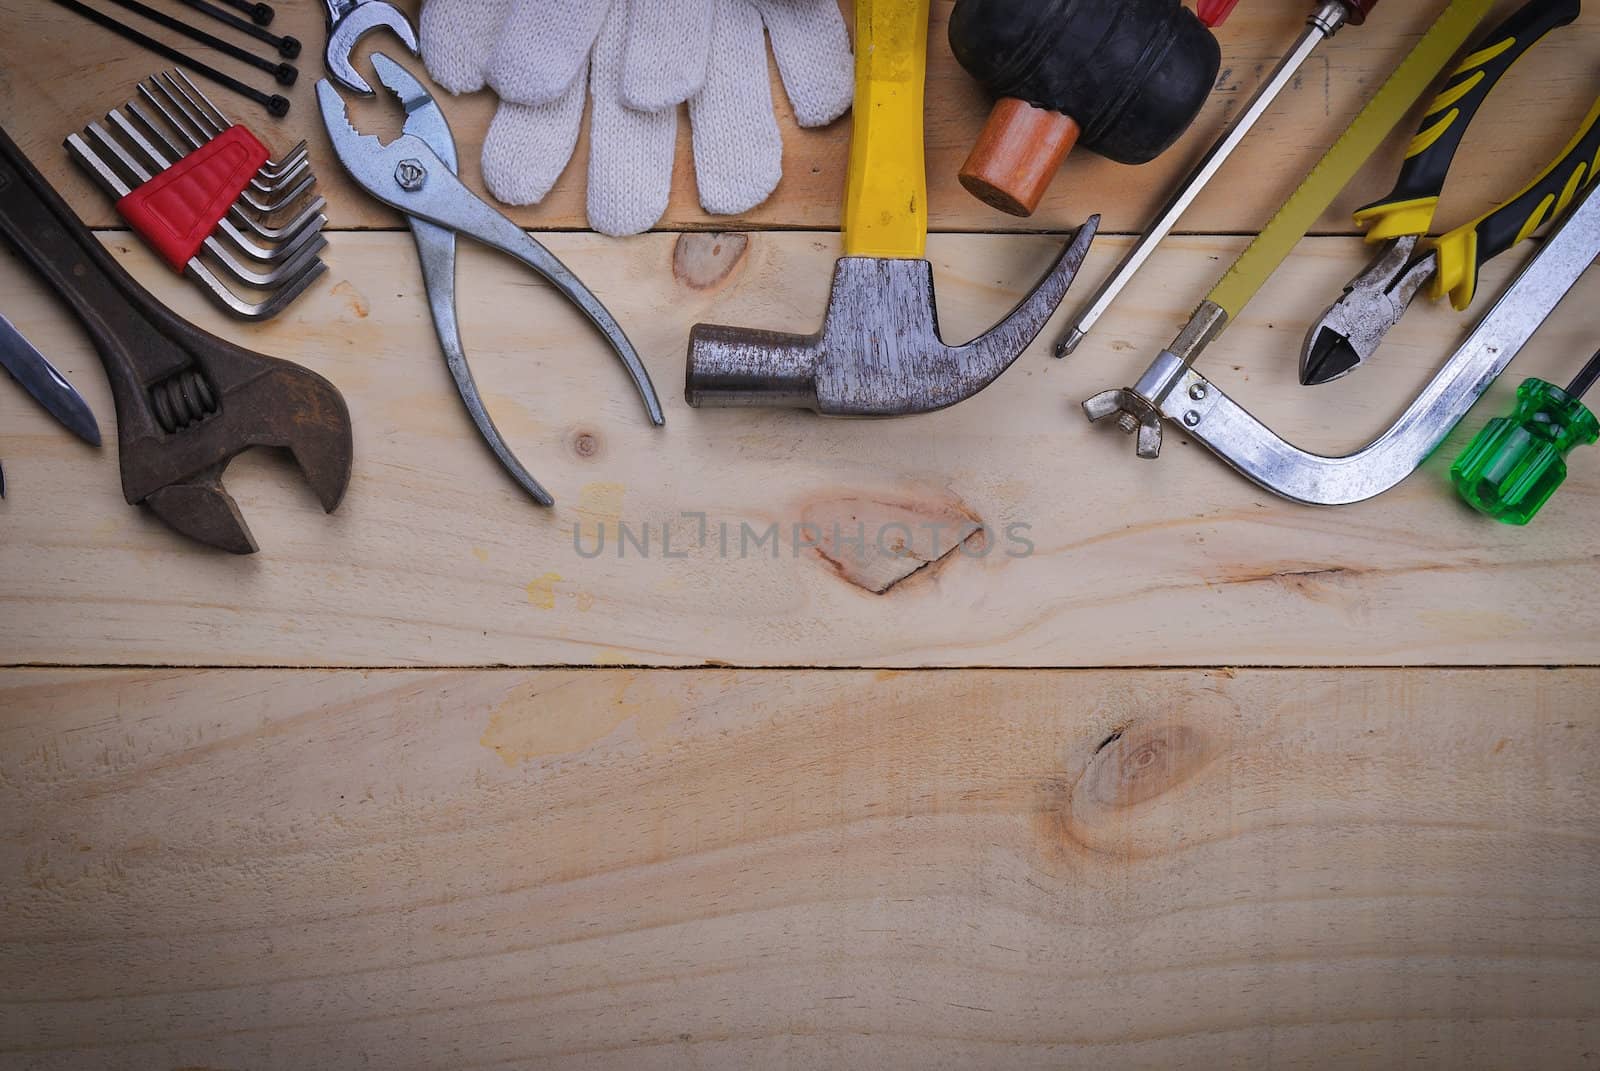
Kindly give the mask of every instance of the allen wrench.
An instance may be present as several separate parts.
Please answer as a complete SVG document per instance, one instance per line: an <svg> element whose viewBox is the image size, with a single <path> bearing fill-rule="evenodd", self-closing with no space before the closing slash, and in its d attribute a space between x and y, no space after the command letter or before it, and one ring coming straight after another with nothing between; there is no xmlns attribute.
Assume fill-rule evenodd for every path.
<svg viewBox="0 0 1600 1071"><path fill-rule="evenodd" d="M241 192L240 199L248 207L264 216L269 216L295 202L313 187L316 181L314 174L306 174L291 191L273 200L264 200L249 187ZM142 82L138 87L138 92L150 105L156 109L189 147L189 152L198 149L211 138L200 136L184 125ZM187 153L175 148L174 155L182 156ZM154 126L146 119L146 124Z"/></svg>
<svg viewBox="0 0 1600 1071"><path fill-rule="evenodd" d="M196 110L192 110L188 99L179 99L183 95L171 79L164 86L159 78L152 78L152 83L183 116L188 125L181 128L197 148L221 131L210 130ZM303 173L309 173L309 159L305 159L285 174L269 179L253 178L250 186L264 195L274 195Z"/></svg>
<svg viewBox="0 0 1600 1071"><path fill-rule="evenodd" d="M304 227L296 234L271 248L262 247L246 238L227 217L218 222L218 229L238 250L251 259L266 264L278 263L287 260L313 241L320 241L317 250L326 247L326 239L320 236L320 223L315 227ZM169 168L173 162L160 155L138 132L121 112L114 110L107 115L108 120L128 140L148 163L148 167L139 167L136 161L128 160L126 164L140 183L147 182L156 174ZM105 142L110 140L106 131L91 123L87 129L98 140Z"/></svg>
<svg viewBox="0 0 1600 1071"><path fill-rule="evenodd" d="M214 136L235 125L199 88L189 77L177 68L161 74L169 88L182 95L192 108L203 134L207 132ZM280 178L293 166L309 158L308 142L302 138L290 151L277 160L269 159L263 166L260 172L264 178Z"/></svg>
<svg viewBox="0 0 1600 1071"><path fill-rule="evenodd" d="M307 236L319 243L309 248L301 248L285 262L261 272L248 268L229 252L214 233L205 239L204 247L219 262L226 273L240 283L262 289L275 289L317 255L326 244L326 238L319 233L311 233ZM129 153L97 123L90 122L86 127L88 133L122 169L122 175L131 180L127 193L135 186L149 181L153 176L139 166ZM249 251L241 247L240 251L248 258L255 259ZM97 153L102 163L106 163L106 157ZM238 231L226 235L231 241ZM243 236L238 236L239 242L244 242Z"/></svg>
<svg viewBox="0 0 1600 1071"><path fill-rule="evenodd" d="M323 227L327 219L320 214L326 206L326 200L319 195L290 221L280 226L270 226L243 208L248 204L241 199L230 206L229 215L235 224L268 241L284 241L305 226ZM185 150L175 143L159 123L146 112L137 101L130 101L124 107L140 124L151 137L160 142L174 160L185 155Z"/></svg>
<svg viewBox="0 0 1600 1071"><path fill-rule="evenodd" d="M208 268L197 256L185 263L184 274L191 276L200 286L201 291L222 310L242 320L259 321L277 315L327 269L320 259L305 260L296 274L291 275L262 302L249 302L239 297ZM70 155L114 198L126 197L131 191L115 169L102 160L78 133L68 135L65 145Z"/></svg>

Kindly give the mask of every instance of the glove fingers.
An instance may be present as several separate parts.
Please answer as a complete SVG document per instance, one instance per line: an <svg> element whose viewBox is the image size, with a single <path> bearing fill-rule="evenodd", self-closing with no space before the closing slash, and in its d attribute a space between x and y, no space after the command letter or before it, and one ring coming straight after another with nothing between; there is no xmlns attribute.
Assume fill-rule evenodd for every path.
<svg viewBox="0 0 1600 1071"><path fill-rule="evenodd" d="M484 87L485 71L500 31L511 8L512 0L426 0L419 21L419 41L421 54L429 74L436 83L449 92L458 94L476 92Z"/></svg>
<svg viewBox="0 0 1600 1071"><path fill-rule="evenodd" d="M618 3L605 20L594 51L590 80L591 108L591 152L587 202L589 222L595 230L613 237L640 233L652 227L665 212L670 193L676 141L677 111L675 106L651 112L630 108L622 100L622 83L628 33L627 4ZM636 5L656 3L660 0L635 0Z"/></svg>
<svg viewBox="0 0 1600 1071"><path fill-rule="evenodd" d="M804 127L824 126L850 109L854 93L854 63L847 29L836 0L747 0L759 10L769 32L782 79L799 124Z"/></svg>
<svg viewBox="0 0 1600 1071"><path fill-rule="evenodd" d="M515 0L488 64L486 81L505 101L538 106L555 101L581 80L583 69L612 0Z"/></svg>
<svg viewBox="0 0 1600 1071"><path fill-rule="evenodd" d="M582 78L576 80L568 93L546 104L533 106L502 102L495 115L485 141L482 160L485 183L494 198L511 206L540 203L568 165L576 144L584 108L585 86Z"/></svg>
<svg viewBox="0 0 1600 1071"><path fill-rule="evenodd" d="M712 27L713 0L634 0L629 6L628 40L622 82L622 99L632 108L644 111L656 111L681 104L697 94L704 85Z"/></svg>
<svg viewBox="0 0 1600 1071"><path fill-rule="evenodd" d="M703 91L690 102L697 187L702 206L712 214L739 214L768 199L782 175L782 139L774 116L765 42L760 15L746 0L716 0L712 46L714 56Z"/></svg>

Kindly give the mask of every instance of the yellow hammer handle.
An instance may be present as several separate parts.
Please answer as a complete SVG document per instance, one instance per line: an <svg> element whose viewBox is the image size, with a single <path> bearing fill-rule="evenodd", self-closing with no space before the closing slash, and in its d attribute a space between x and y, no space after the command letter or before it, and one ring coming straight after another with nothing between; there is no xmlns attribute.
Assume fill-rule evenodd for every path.
<svg viewBox="0 0 1600 1071"><path fill-rule="evenodd" d="M924 151L924 102L930 0L856 0L856 85L850 167L843 217L844 253L848 256L920 259L925 255L927 227L926 182Z"/></svg>

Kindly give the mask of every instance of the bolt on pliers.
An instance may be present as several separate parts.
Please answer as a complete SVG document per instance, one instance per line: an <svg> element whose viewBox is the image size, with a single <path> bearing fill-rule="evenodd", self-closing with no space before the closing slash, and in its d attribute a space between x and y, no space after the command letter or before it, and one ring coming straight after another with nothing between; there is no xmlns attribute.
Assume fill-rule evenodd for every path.
<svg viewBox="0 0 1600 1071"><path fill-rule="evenodd" d="M1577 194L1594 182L1600 162L1600 100L1556 160L1505 205L1436 239L1424 242L1460 143L1484 103L1512 67L1549 33L1574 21L1581 12L1581 0L1530 0L1463 60L1427 110L1392 193L1355 213L1356 222L1367 227L1366 241L1386 243L1377 259L1347 286L1343 295L1309 331L1301 354L1300 382L1318 385L1339 378L1370 358L1424 287L1436 301L1448 294L1456 311L1463 311L1473 302L1482 265L1520 243L1544 223L1561 215Z"/></svg>
<svg viewBox="0 0 1600 1071"><path fill-rule="evenodd" d="M351 176L372 196L406 214L416 242L433 319L449 370L476 426L507 471L540 505L551 506L555 501L514 456L488 414L468 366L459 333L455 299L457 235L461 233L525 263L574 303L607 339L626 368L654 426L664 424L663 411L647 371L626 334L598 298L550 252L510 220L470 192L459 179L456 147L445 116L431 95L407 70L381 52L370 56L380 82L395 94L407 114L401 136L384 146L376 136L359 134L350 124L344 100L326 78L316 86L323 119L336 154Z"/></svg>

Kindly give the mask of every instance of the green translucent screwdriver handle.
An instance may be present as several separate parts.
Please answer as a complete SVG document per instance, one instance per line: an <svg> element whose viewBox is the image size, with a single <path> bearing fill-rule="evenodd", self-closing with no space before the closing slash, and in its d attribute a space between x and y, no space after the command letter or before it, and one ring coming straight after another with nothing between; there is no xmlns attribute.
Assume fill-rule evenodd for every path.
<svg viewBox="0 0 1600 1071"><path fill-rule="evenodd" d="M1526 526L1564 483L1567 475L1566 457L1576 447L1595 443L1600 436L1600 422L1579 398L1585 386L1582 375L1566 390L1544 380L1530 377L1519 386L1514 414L1492 420L1458 458L1451 470L1451 479L1462 498L1474 508L1503 523ZM1600 354L1590 367L1600 369Z"/></svg>

